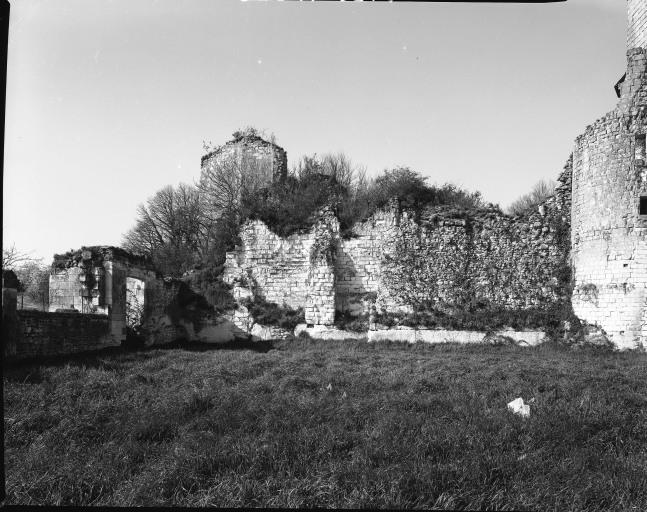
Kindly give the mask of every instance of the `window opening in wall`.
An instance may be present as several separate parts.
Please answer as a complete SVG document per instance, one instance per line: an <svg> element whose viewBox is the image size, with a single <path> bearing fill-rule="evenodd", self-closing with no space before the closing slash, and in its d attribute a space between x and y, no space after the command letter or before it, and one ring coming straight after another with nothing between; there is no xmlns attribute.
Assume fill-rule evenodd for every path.
<svg viewBox="0 0 647 512"><path fill-rule="evenodd" d="M647 196L642 196L640 197L639 210L639 214L642 215L647 215Z"/></svg>
<svg viewBox="0 0 647 512"><path fill-rule="evenodd" d="M640 161L644 164L646 157L646 134L637 134L635 140L635 160Z"/></svg>
<svg viewBox="0 0 647 512"><path fill-rule="evenodd" d="M128 337L139 337L141 334L141 330L144 312L145 298L144 292L145 284L143 280L130 277L126 277L126 328Z"/></svg>

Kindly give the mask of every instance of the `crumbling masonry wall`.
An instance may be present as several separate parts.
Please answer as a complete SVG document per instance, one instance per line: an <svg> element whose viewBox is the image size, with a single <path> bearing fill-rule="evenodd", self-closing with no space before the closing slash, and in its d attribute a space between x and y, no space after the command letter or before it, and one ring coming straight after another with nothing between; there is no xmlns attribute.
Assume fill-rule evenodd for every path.
<svg viewBox="0 0 647 512"><path fill-rule="evenodd" d="M294 308L304 308L307 324L331 325L334 321L334 271L331 265L333 256L332 251L339 232L339 223L330 212L326 210L309 232L294 234L286 238L282 238L271 231L263 222L258 220L247 222L241 230L242 245L238 250L227 254L223 279L230 284L238 284L251 290L268 301Z"/></svg>
<svg viewBox="0 0 647 512"><path fill-rule="evenodd" d="M90 314L72 313L54 313L37 311L19 310L17 314L18 322L17 336L5 353L5 357L18 359L41 356L48 356L62 354L69 354L100 349L113 345L110 329L110 322L107 316Z"/></svg>
<svg viewBox="0 0 647 512"><path fill-rule="evenodd" d="M287 175L287 152L280 146L256 136L244 136L228 142L205 155L201 159L201 169L213 169L228 162L233 162L248 167L247 171L255 174L259 184L264 185L269 185L273 182L284 181Z"/></svg>
<svg viewBox="0 0 647 512"><path fill-rule="evenodd" d="M118 247L94 246L55 256L50 279L50 312L16 311L16 290L5 286L5 280L3 275L3 353L9 359L19 359L27 357L74 353L121 345L127 339L128 277L143 281L143 307L140 324L137 328L146 345L161 344L182 339L221 343L234 339L232 327L216 318L213 309L202 296L192 292L187 284L177 279L163 278L154 271L151 262L146 258L131 254Z"/></svg>
<svg viewBox="0 0 647 512"><path fill-rule="evenodd" d="M466 300L482 300L491 305L512 309L542 308L568 301L571 169L570 160L562 174L556 194L536 210L523 217L512 218L493 209L468 212L447 207L428 208L417 218L412 212L401 212L395 207L377 213L368 220L355 226L352 237L346 240L340 239L338 223L328 211L308 233L293 235L283 240L260 221L247 222L242 231L242 246L227 255L225 280L248 287L267 300L295 308L304 307L308 324L331 324L334 320L334 309L353 314L365 313L373 303L382 311L409 311L414 304L439 302L461 306Z"/></svg>
<svg viewBox="0 0 647 512"><path fill-rule="evenodd" d="M567 300L569 232L570 216L571 164L570 159L559 179L559 185L554 196L538 209L523 217L512 218L494 209L469 211L446 207L427 208L419 217L405 212L399 216L396 209L380 213L354 228L355 237L341 241L335 262L337 309L355 314L366 310L367 304L373 298L379 311L410 311L412 305L438 303L460 306L470 301L481 301L493 306L515 309L540 308Z"/></svg>
<svg viewBox="0 0 647 512"><path fill-rule="evenodd" d="M145 293L145 316L152 315L150 296L156 288L156 283L160 278L154 270L150 261L145 258L136 256L116 247L99 246L85 248L62 255L55 256L50 282L50 312L61 310L76 310L85 314L106 315L110 317L111 338L106 340L106 345L119 345L126 339L127 289L127 278L131 277L143 280Z"/></svg>

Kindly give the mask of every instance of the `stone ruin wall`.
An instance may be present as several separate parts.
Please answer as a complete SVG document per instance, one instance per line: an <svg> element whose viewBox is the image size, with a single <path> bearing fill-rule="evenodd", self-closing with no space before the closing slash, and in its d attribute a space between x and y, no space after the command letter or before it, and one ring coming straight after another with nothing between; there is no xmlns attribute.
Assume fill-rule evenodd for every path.
<svg viewBox="0 0 647 512"><path fill-rule="evenodd" d="M253 165L261 183L269 185L273 182L286 180L288 170L287 161L287 154L285 150L276 144L266 141L259 137L244 137L237 140L233 140L217 148L201 158L201 169L215 168L225 162L232 161Z"/></svg>
<svg viewBox="0 0 647 512"><path fill-rule="evenodd" d="M640 195L647 195L647 158L645 154L645 136L647 129L647 48L629 49L627 75L621 86L621 97L616 109L594 123L576 141L574 156L572 230L572 255L575 272L574 312L583 320L602 327L613 342L621 348L633 348L647 341L647 328L645 321L647 302L647 217L639 214Z"/></svg>
<svg viewBox="0 0 647 512"><path fill-rule="evenodd" d="M328 262L331 256L325 252L330 247L325 243L340 230L337 220L327 211L309 232L294 234L284 239L274 233L260 220L247 222L241 231L242 246L236 251L227 253L223 278L227 283L240 285L251 290L268 301L294 308L304 308L307 323L328 325L334 322L334 273Z"/></svg>
<svg viewBox="0 0 647 512"><path fill-rule="evenodd" d="M84 249L56 258L50 278L50 312L17 310L16 291L10 283L6 288L3 277L3 337L5 358L13 359L74 353L121 345L127 338L126 320L128 277L143 281L143 290L137 293L144 299L142 321L145 345L162 344L182 339L215 342L231 341L235 335L231 326L216 318L212 308L205 304L204 298L195 293L180 279L163 278L152 269L150 263L119 248L103 246Z"/></svg>
<svg viewBox="0 0 647 512"><path fill-rule="evenodd" d="M353 228L353 237L349 239L340 239L338 246L334 267L335 275L336 307L339 311L348 312L354 315L366 312L370 302L375 302L377 295L380 290L380 277L383 249L389 239L393 238L398 229L398 217L393 209L378 212L369 219Z"/></svg>
<svg viewBox="0 0 647 512"><path fill-rule="evenodd" d="M105 344L118 346L126 337L127 277L139 279L144 282L145 307L151 303L150 298L154 292L159 277L153 269L151 262L116 248L106 246L85 249L80 251L75 255L69 255L66 260L63 255L55 260L50 278L49 290L50 298L50 312L61 310L75 310L83 314L110 315L111 337ZM148 314L152 313L149 305Z"/></svg>
<svg viewBox="0 0 647 512"><path fill-rule="evenodd" d="M9 337L4 353L5 357L16 359L63 354L68 354L96 350L115 345L110 332L110 322L107 316L101 315L74 313L55 313L38 311L21 310L17 312L17 329L14 336Z"/></svg>
<svg viewBox="0 0 647 512"><path fill-rule="evenodd" d="M515 309L539 308L567 300L561 285L568 262L570 211L571 170L570 160L562 174L556 194L536 211L525 217L512 218L492 209L465 214L446 207L428 208L419 220L395 208L378 212L366 221L355 226L351 239L340 239L338 221L328 211L309 232L281 238L260 221L250 221L242 229L242 245L236 251L228 253L225 265L225 281L248 287L268 301L293 308L304 307L308 324L330 325L334 323L334 309L353 314L367 313L373 303L382 311L409 311L410 305L393 284L400 276L412 273L409 267L428 264L429 276L438 286L437 298L448 303L458 303L460 292L468 282L475 299L482 299L493 305ZM403 244L411 248L413 257L403 262L398 253Z"/></svg>

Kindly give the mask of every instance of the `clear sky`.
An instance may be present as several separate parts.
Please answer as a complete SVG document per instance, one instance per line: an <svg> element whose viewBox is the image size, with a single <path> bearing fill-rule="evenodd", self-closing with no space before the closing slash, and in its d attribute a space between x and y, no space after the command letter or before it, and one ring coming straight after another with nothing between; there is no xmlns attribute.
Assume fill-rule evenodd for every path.
<svg viewBox="0 0 647 512"><path fill-rule="evenodd" d="M343 151L372 175L391 166L406 165L425 174L431 183L453 181L505 207L541 178L556 178L570 154L575 137L617 103L613 85L625 71L626 7L625 0L573 0L552 4L254 2L196 0L12 0L8 61L2 242L50 261L53 253L92 244L120 245L122 234L134 224L136 207L164 185L195 181L199 175L203 140L223 144L237 128L252 125L276 134L277 142L287 150L290 167L303 154Z"/></svg>

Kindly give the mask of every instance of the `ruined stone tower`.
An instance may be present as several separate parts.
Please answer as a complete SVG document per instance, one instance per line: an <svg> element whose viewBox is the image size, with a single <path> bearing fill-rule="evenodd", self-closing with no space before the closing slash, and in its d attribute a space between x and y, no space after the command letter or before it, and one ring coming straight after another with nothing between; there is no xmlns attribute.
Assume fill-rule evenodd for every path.
<svg viewBox="0 0 647 512"><path fill-rule="evenodd" d="M576 140L573 158L572 221L572 257L575 281L573 300L574 311L580 319L603 328L611 340L620 348L633 348L641 344L647 346L647 160L645 136L647 130L647 0L628 0L627 73L615 87L620 100L615 109L591 125Z"/></svg>
<svg viewBox="0 0 647 512"><path fill-rule="evenodd" d="M234 165L245 169L246 173L250 173L256 177L260 185L266 185L286 179L287 174L287 155L283 148L254 134L240 134L236 133L234 139L219 147L202 157L201 162L202 169L220 165Z"/></svg>

